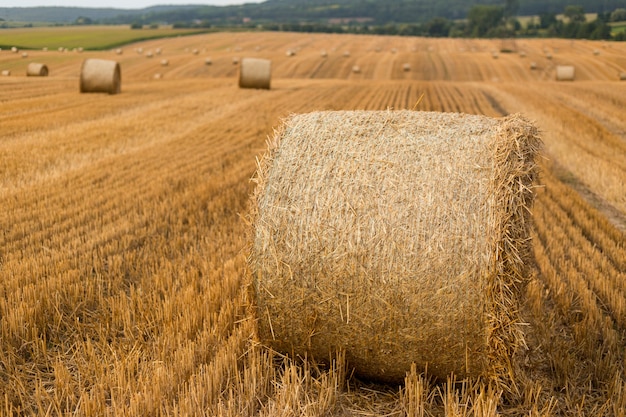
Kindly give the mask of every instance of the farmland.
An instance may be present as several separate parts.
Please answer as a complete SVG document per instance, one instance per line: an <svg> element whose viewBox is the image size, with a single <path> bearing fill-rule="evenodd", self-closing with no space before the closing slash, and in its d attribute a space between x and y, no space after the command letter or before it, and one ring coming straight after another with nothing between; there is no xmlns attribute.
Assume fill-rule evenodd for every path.
<svg viewBox="0 0 626 417"><path fill-rule="evenodd" d="M32 50L27 58L3 49L0 53L0 70L11 70L11 76L0 78L0 415L40 415L373 416L496 416L625 416L626 404L626 139L626 82L618 79L626 67L626 44L550 39L517 41L510 53L500 53L500 40L440 39L277 33L217 33L146 41L125 46L121 56L111 51L68 52ZM328 369L309 359L282 357L257 343L254 313L250 308L247 271L249 197L255 185L251 180L268 138L289 113L350 109L381 110L390 108L471 113L497 117L519 111L538 125L544 142L532 235L536 267L526 286L521 308L528 345L520 357L518 391L505 395L482 381L435 381L413 370L402 387L378 385L352 378L340 352ZM83 58L117 59L123 68L121 95L78 94L78 78ZM233 57L264 57L273 60L272 90L239 90ZM575 82L556 82L553 75L557 65L575 65ZM25 77L28 61L48 64L50 77Z"/></svg>

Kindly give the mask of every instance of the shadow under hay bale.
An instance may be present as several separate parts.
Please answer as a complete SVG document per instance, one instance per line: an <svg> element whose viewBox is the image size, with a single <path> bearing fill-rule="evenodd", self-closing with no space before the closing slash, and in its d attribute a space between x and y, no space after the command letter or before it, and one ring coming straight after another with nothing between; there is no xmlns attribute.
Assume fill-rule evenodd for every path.
<svg viewBox="0 0 626 417"><path fill-rule="evenodd" d="M27 66L26 75L29 76L37 76L44 77L49 75L49 71L47 66L45 64L37 63L31 63Z"/></svg>
<svg viewBox="0 0 626 417"><path fill-rule="evenodd" d="M519 115L498 119L465 114L403 111L354 111L350 112L320 112L291 116L277 132L259 165L252 205L252 238L249 261L261 341L281 352L325 360L335 351L345 351L348 362L359 377L400 384L413 363L428 374L445 380L448 375L485 377L506 389L514 382L515 353L525 342L517 302L526 279L530 256L530 209L534 196L532 184L536 176L535 157L541 145L536 128Z"/></svg>
<svg viewBox="0 0 626 417"><path fill-rule="evenodd" d="M243 58L241 61L239 75L239 88L270 89L271 79L271 61L266 59L254 58Z"/></svg>
<svg viewBox="0 0 626 417"><path fill-rule="evenodd" d="M89 59L83 60L80 77L80 93L100 93L119 94L121 91L121 72L119 63L111 60L95 59Z"/></svg>

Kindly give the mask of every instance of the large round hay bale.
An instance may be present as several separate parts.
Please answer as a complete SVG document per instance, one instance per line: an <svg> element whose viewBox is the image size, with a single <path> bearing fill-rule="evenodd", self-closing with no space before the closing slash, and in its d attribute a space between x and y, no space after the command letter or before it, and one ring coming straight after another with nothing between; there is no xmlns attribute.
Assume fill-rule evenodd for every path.
<svg viewBox="0 0 626 417"><path fill-rule="evenodd" d="M559 81L573 81L575 78L575 67L570 65L558 65L556 68L556 80Z"/></svg>
<svg viewBox="0 0 626 417"><path fill-rule="evenodd" d="M266 59L254 58L242 58L239 73L239 88L246 88L270 89L271 77L271 61Z"/></svg>
<svg viewBox="0 0 626 417"><path fill-rule="evenodd" d="M85 93L100 92L112 94L118 94L121 90L121 72L119 63L113 60L93 59L90 58L83 61L80 77L80 92Z"/></svg>
<svg viewBox="0 0 626 417"><path fill-rule="evenodd" d="M281 352L324 360L343 349L350 365L360 377L400 383L413 362L430 375L444 379L452 372L461 377L476 376L507 384L513 377L516 349L524 344L523 325L518 315L519 295L527 278L530 255L530 209L534 196L532 185L537 170L534 160L541 144L536 128L518 114L501 119L454 113L399 111L338 111L293 115L275 135L256 173L257 186L252 203L252 240L249 260L261 341Z"/></svg>
<svg viewBox="0 0 626 417"><path fill-rule="evenodd" d="M26 74L28 76L47 76L49 75L49 71L47 65L40 63L29 63L27 67Z"/></svg>

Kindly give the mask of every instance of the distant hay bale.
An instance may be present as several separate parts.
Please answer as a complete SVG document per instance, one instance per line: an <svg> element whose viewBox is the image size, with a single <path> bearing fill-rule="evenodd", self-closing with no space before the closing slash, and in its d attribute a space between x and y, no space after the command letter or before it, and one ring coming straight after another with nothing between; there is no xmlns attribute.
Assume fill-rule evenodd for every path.
<svg viewBox="0 0 626 417"><path fill-rule="evenodd" d="M559 81L573 81L575 77L575 70L574 66L568 65L558 65L556 68L556 80Z"/></svg>
<svg viewBox="0 0 626 417"><path fill-rule="evenodd" d="M162 49L160 48L156 48L155 50L155 54L157 55L161 55L162 51Z"/></svg>
<svg viewBox="0 0 626 417"><path fill-rule="evenodd" d="M499 55L498 52L494 51L492 53L492 58L494 59L498 59Z"/></svg>
<svg viewBox="0 0 626 417"><path fill-rule="evenodd" d="M397 48L393 48L390 50L392 54L396 54L397 52Z"/></svg>
<svg viewBox="0 0 626 417"><path fill-rule="evenodd" d="M29 63L27 67L26 74L28 76L35 76L44 77L49 75L49 71L47 66L45 64L39 63Z"/></svg>
<svg viewBox="0 0 626 417"><path fill-rule="evenodd" d="M84 49L83 47L79 47L75 50L79 53L81 53L85 50Z"/></svg>
<svg viewBox="0 0 626 417"><path fill-rule="evenodd" d="M47 47L43 47L42 50L43 52L47 52L48 50L48 48Z"/></svg>
<svg viewBox="0 0 626 417"><path fill-rule="evenodd" d="M596 56L600 54L600 50L596 49L594 49L593 54L596 55Z"/></svg>
<svg viewBox="0 0 626 417"><path fill-rule="evenodd" d="M160 73L155 73L153 77L156 80L158 80L162 78L162 74Z"/></svg>
<svg viewBox="0 0 626 417"><path fill-rule="evenodd" d="M11 71L9 70L2 70L1 73L2 76L9 76L11 75Z"/></svg>
<svg viewBox="0 0 626 417"><path fill-rule="evenodd" d="M326 50L322 50L320 53L320 55L322 58L326 58L328 55L327 51Z"/></svg>
<svg viewBox="0 0 626 417"><path fill-rule="evenodd" d="M212 65L212 59L210 57L206 57L204 63L205 61L205 65Z"/></svg>
<svg viewBox="0 0 626 417"><path fill-rule="evenodd" d="M117 55L121 55L123 54L123 50L120 48L119 48L115 50L115 52Z"/></svg>
<svg viewBox="0 0 626 417"><path fill-rule="evenodd" d="M197 49L193 49L192 52L193 55L197 55L199 54L199 50Z"/></svg>
<svg viewBox="0 0 626 417"><path fill-rule="evenodd" d="M25 53L22 53L21 57L24 58L28 58L29 54L28 56L28 53L24 52Z"/></svg>
<svg viewBox="0 0 626 417"><path fill-rule="evenodd" d="M401 111L327 111L291 116L273 138L255 176L257 185L252 204L252 230L249 265L260 340L280 352L326 360L331 353L344 349L349 366L362 378L400 383L413 362L430 375L444 380L453 372L459 377L475 376L505 383L514 377L517 349L524 345L523 323L518 314L521 291L531 269L530 210L534 198L533 185L537 168L534 159L541 145L536 128L519 115L496 119L483 116L448 113Z"/></svg>
<svg viewBox="0 0 626 417"><path fill-rule="evenodd" d="M147 58L151 58L153 57L153 53L152 51L148 51L145 55Z"/></svg>
<svg viewBox="0 0 626 417"><path fill-rule="evenodd" d="M19 51L20 50L16 47L12 47L11 50L13 53L18 53Z"/></svg>
<svg viewBox="0 0 626 417"><path fill-rule="evenodd" d="M65 48L63 47L59 47L58 50L58 52L64 52L65 50Z"/></svg>
<svg viewBox="0 0 626 417"><path fill-rule="evenodd" d="M523 58L527 56L526 52L524 51L520 51L519 54L519 56Z"/></svg>
<svg viewBox="0 0 626 417"><path fill-rule="evenodd" d="M166 59L162 59L161 62L161 66L165 66L164 67L169 65L169 61Z"/></svg>
<svg viewBox="0 0 626 417"><path fill-rule="evenodd" d="M143 54L144 50L143 52L143 48L139 47L140 48L136 48L136 52L139 54Z"/></svg>
<svg viewBox="0 0 626 417"><path fill-rule="evenodd" d="M346 57L350 57L350 52L348 51L344 51L343 56Z"/></svg>
<svg viewBox="0 0 626 417"><path fill-rule="evenodd" d="M117 94L121 92L121 72L119 63L111 60L95 59L87 59L83 61L80 77L80 93L95 93L99 92L113 94Z"/></svg>
<svg viewBox="0 0 626 417"><path fill-rule="evenodd" d="M296 55L296 51L295 51L291 49L290 49L286 51L286 56L291 57Z"/></svg>
<svg viewBox="0 0 626 417"><path fill-rule="evenodd" d="M551 60L553 57L551 53L547 53L546 56L547 59Z"/></svg>
<svg viewBox="0 0 626 417"><path fill-rule="evenodd" d="M403 71L405 72L409 72L411 69L411 67L409 63L404 63L403 66Z"/></svg>
<svg viewBox="0 0 626 417"><path fill-rule="evenodd" d="M356 65L355 64L352 68L352 72L356 74L361 73L361 69L360 66Z"/></svg>
<svg viewBox="0 0 626 417"><path fill-rule="evenodd" d="M626 72L620 72L619 77L620 80L625 81L626 79Z"/></svg>
<svg viewBox="0 0 626 417"><path fill-rule="evenodd" d="M530 69L533 70L537 69L537 63L535 62L531 62L530 65Z"/></svg>
<svg viewBox="0 0 626 417"><path fill-rule="evenodd" d="M242 88L270 89L271 77L271 61L266 59L254 58L243 58L241 62L239 74L239 87Z"/></svg>
<svg viewBox="0 0 626 417"><path fill-rule="evenodd" d="M233 57L232 60L233 65L238 65L239 63L239 58L237 57Z"/></svg>

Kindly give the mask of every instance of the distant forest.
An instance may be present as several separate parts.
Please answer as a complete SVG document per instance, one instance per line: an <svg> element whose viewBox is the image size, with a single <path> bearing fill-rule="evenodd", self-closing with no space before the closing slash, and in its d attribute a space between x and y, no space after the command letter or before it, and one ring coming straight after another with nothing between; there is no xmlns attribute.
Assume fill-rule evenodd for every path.
<svg viewBox="0 0 626 417"><path fill-rule="evenodd" d="M170 24L176 27L230 28L237 27L252 30L270 30L320 32L337 32L454 37L552 36L557 37L625 40L626 26L613 23L626 20L622 13L626 8L626 0L513 0L268 0L264 2L232 6L159 6L138 10L73 8L0 8L0 20L9 21L52 22L59 24L128 24L137 29L147 26ZM521 23L517 16L537 16L532 20ZM599 17L589 22L584 13L595 13Z"/></svg>

